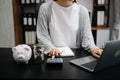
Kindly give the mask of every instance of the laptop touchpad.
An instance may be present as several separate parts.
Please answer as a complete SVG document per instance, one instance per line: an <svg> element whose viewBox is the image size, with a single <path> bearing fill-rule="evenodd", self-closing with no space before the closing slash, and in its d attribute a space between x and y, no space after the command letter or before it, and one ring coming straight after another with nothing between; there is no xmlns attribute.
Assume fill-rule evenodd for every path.
<svg viewBox="0 0 120 80"><path fill-rule="evenodd" d="M78 59L72 60L70 61L76 63L80 65L86 63L97 60L97 59L92 56L86 56L88 57L83 57Z"/></svg>

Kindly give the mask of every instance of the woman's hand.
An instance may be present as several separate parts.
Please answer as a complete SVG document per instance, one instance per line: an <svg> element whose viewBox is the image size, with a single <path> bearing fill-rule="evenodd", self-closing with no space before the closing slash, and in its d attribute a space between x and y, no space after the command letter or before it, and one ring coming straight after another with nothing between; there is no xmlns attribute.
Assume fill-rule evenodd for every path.
<svg viewBox="0 0 120 80"><path fill-rule="evenodd" d="M101 55L103 51L103 49L97 48L93 50L92 49L91 53L94 57L99 58L100 58Z"/></svg>
<svg viewBox="0 0 120 80"><path fill-rule="evenodd" d="M55 48L51 50L47 53L51 56L51 59L54 59L56 55L57 56L61 56L62 52L61 52L56 48Z"/></svg>

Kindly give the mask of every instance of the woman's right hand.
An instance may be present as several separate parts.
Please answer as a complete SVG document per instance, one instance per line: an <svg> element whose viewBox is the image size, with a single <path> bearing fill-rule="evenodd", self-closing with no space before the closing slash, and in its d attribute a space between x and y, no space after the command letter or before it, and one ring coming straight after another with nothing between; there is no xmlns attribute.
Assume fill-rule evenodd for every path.
<svg viewBox="0 0 120 80"><path fill-rule="evenodd" d="M49 56L50 54L52 60L53 59L55 58L56 55L57 57L61 56L62 52L59 52L61 51L56 48L53 49L51 49L48 53Z"/></svg>

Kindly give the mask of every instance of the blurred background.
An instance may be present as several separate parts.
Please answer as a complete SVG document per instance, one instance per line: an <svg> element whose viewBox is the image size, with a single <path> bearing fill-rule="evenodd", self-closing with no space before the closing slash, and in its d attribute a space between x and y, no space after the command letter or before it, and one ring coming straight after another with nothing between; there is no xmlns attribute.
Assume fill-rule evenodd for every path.
<svg viewBox="0 0 120 80"><path fill-rule="evenodd" d="M52 0L0 0L0 47L11 47L15 46L19 44L23 44L23 43L31 45L36 44L37 40L36 39L36 35L35 28L37 20L37 16L40 5L45 2L52 2ZM94 39L97 46L102 47L105 43L106 42L110 40L119 40L120 38L120 4L119 6L120 0L77 0L77 3L83 5L88 9L91 21L91 29L93 33ZM24 21L28 19L28 24ZM103 16L103 18L99 18L102 16ZM32 28L29 27L33 26L32 27Z"/></svg>

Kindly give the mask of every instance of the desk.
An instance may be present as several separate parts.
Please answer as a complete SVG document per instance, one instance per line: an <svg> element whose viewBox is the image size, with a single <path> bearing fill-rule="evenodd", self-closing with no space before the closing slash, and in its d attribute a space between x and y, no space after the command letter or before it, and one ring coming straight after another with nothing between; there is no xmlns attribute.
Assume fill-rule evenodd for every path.
<svg viewBox="0 0 120 80"><path fill-rule="evenodd" d="M12 78L29 79L33 79L31 78L38 79L97 79L95 80L102 79L109 79L114 78L112 79L118 78L116 79L120 78L120 65L112 67L109 69L107 69L98 73L92 73L82 69L79 67L73 65L69 63L70 60L81 57L88 55L87 53L85 54L83 53L86 52L81 49L77 50L73 49L74 53L75 51L75 56L73 57L62 58L64 59L64 62L62 66L49 66L45 63L46 61L44 63L40 64L35 64L31 59L29 63L29 64L25 65L27 64L15 64L17 63L13 60L12 55L12 53L11 48L0 48L0 78Z"/></svg>

